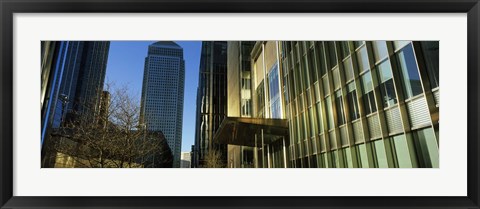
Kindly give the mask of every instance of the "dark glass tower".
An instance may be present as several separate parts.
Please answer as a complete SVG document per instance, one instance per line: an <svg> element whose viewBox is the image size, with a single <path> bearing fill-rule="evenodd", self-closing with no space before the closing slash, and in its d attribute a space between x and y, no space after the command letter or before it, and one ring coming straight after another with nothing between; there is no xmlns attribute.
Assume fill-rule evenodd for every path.
<svg viewBox="0 0 480 209"><path fill-rule="evenodd" d="M216 131L227 114L227 42L205 41L202 44L199 78L199 86L197 92L197 101L196 124L194 159L194 167L206 167L206 158L209 152L214 150L220 153L220 164L226 166L227 153L227 149L226 145L221 145L213 143L212 139Z"/></svg>
<svg viewBox="0 0 480 209"><path fill-rule="evenodd" d="M110 42L106 41L44 41L42 44L42 124L41 142L43 147L44 141L48 141L49 133L52 128L59 128L62 122L77 114L94 116L99 113L98 109L105 78Z"/></svg>

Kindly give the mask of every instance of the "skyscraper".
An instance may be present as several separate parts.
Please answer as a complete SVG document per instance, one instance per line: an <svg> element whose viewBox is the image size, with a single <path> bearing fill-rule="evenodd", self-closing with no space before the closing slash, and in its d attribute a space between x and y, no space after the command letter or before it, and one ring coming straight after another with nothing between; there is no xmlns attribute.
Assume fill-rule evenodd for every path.
<svg viewBox="0 0 480 209"><path fill-rule="evenodd" d="M41 134L42 147L44 141L48 141L49 135L52 128L59 128L66 115L72 113L92 116L100 112L98 108L105 78L110 42L106 41L42 41L42 136Z"/></svg>
<svg viewBox="0 0 480 209"><path fill-rule="evenodd" d="M184 97L185 65L183 55L183 48L171 41L159 41L148 46L148 54L145 60L143 83L142 89L140 121L144 124L149 131L162 131L166 138L174 157L173 167L180 168L180 156L182 136L183 106Z"/></svg>
<svg viewBox="0 0 480 209"><path fill-rule="evenodd" d="M202 46L199 76L199 85L197 93L196 131L195 136L194 167L204 167L206 163L206 158L210 151L215 151L219 153L219 163L226 165L227 153L227 146L213 143L213 136L221 123L227 114L227 76L226 72L227 68L227 42L215 41L203 41Z"/></svg>

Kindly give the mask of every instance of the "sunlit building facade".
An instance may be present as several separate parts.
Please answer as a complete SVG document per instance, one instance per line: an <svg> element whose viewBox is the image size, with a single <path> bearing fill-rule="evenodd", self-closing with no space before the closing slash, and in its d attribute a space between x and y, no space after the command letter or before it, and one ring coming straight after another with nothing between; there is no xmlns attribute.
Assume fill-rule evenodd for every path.
<svg viewBox="0 0 480 209"><path fill-rule="evenodd" d="M164 135L173 154L173 167L180 168L180 157L182 136L183 114L184 89L185 81L185 62L183 56L183 48L171 41L159 41L148 46L148 54L145 60L145 65L142 89L140 119L141 123L146 126L147 130L152 131L161 131Z"/></svg>
<svg viewBox="0 0 480 209"><path fill-rule="evenodd" d="M220 142L230 144L249 144L254 150L254 167L339 168L386 168L439 167L439 42L432 41L282 41L257 42L251 53L252 77L253 119L263 119L247 121L229 117L222 125L216 139ZM234 130L241 130L245 132L251 131L252 135L242 137L255 138L253 143L246 139L240 140L239 134L226 134ZM288 133L283 135L280 127L286 127ZM266 143L258 143L258 139L265 139ZM230 167L243 167L236 164ZM283 120L288 125L282 126ZM231 81L229 76L229 91Z"/></svg>

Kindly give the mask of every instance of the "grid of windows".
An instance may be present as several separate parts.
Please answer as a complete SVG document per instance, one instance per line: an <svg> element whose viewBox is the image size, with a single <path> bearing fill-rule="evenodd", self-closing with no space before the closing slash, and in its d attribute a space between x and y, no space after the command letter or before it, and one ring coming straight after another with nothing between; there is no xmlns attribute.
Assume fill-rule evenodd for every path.
<svg viewBox="0 0 480 209"><path fill-rule="evenodd" d="M394 167L438 167L438 115L435 117L431 114L438 114L438 99L433 106L427 98L438 91L438 42L384 41L338 41L294 42L286 41L281 43L281 60L280 65L283 79L285 104L290 133L290 149L288 149L289 164L293 167L375 167L379 168Z"/></svg>
<svg viewBox="0 0 480 209"><path fill-rule="evenodd" d="M145 68L143 82L141 102L141 122L146 125L147 129L154 131L162 131L173 154L174 160L174 167L180 167L180 157L182 134L183 106L184 85L185 73L183 55L183 49L179 46L172 42L157 42L149 46L148 50L148 54L145 60Z"/></svg>

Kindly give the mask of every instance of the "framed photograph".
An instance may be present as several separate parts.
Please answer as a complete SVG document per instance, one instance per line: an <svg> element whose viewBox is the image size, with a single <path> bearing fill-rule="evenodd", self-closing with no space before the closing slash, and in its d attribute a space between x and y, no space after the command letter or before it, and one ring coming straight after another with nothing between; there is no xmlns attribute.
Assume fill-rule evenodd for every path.
<svg viewBox="0 0 480 209"><path fill-rule="evenodd" d="M1 79L0 208L211 208L372 208L479 208L478 104L479 17L480 7L477 0L453 1L322 1L261 0L256 2L201 0L169 1L160 0L144 1L1 1Z"/></svg>

